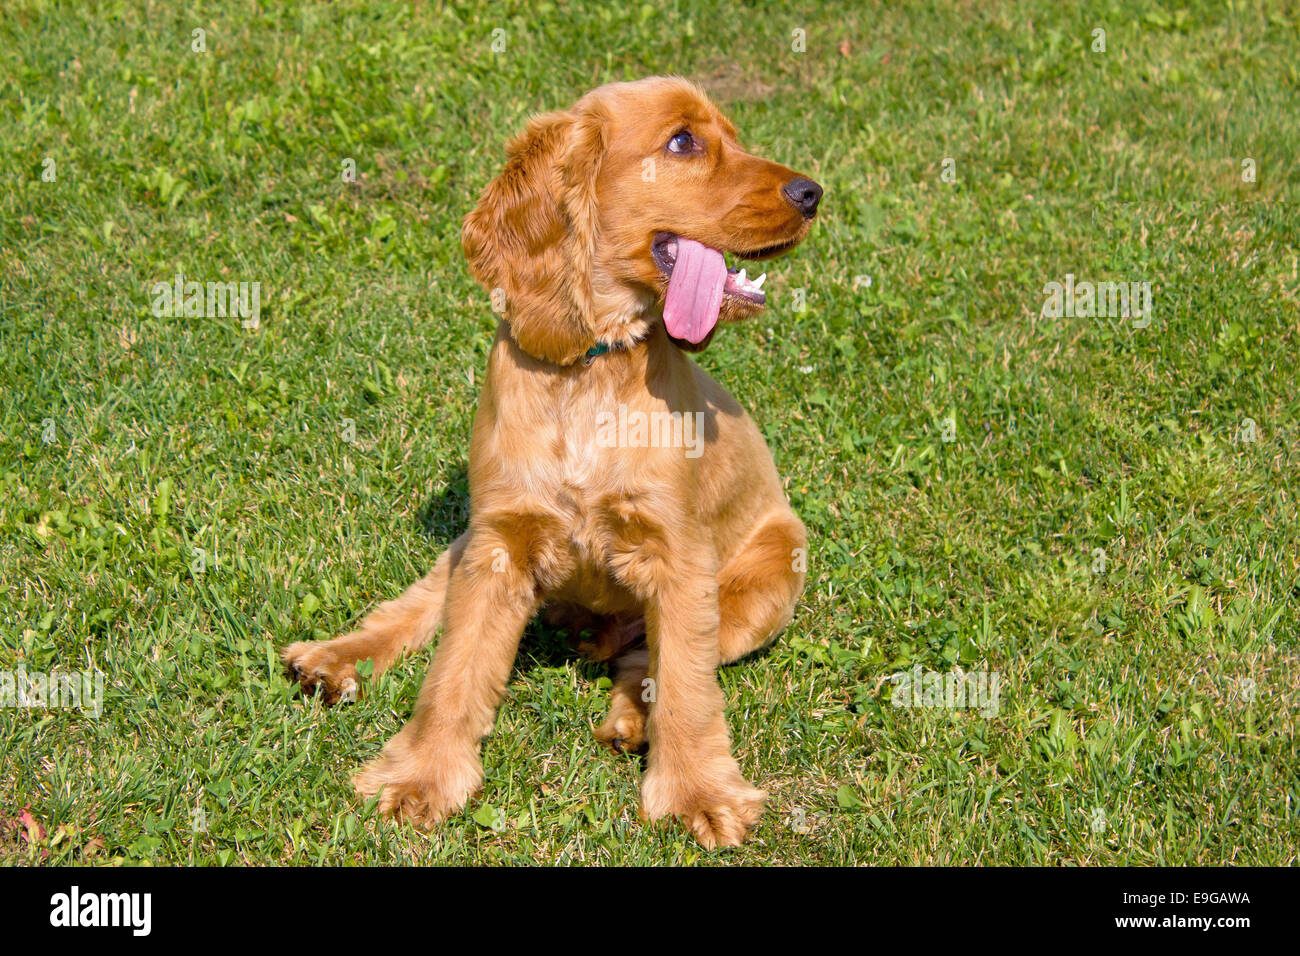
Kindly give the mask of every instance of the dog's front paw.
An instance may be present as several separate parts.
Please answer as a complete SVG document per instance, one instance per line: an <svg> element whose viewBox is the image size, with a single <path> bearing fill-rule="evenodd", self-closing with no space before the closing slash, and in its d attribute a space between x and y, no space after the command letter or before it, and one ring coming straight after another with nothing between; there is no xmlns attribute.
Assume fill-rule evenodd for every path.
<svg viewBox="0 0 1300 956"><path fill-rule="evenodd" d="M378 809L391 817L427 827L432 827L461 809L481 786L483 778L481 763L473 753L453 759L436 751L426 756L409 746L399 733L385 748L381 755L364 766L353 778L353 785L360 795L367 798L379 794Z"/></svg>
<svg viewBox="0 0 1300 956"><path fill-rule="evenodd" d="M355 699L358 686L358 676L353 659L344 658L331 648L329 641L297 642L287 646L281 652L280 657L300 686L304 696L316 695L328 706L341 700L350 701Z"/></svg>
<svg viewBox="0 0 1300 956"><path fill-rule="evenodd" d="M642 806L644 815L652 821L671 816L680 819L689 826L701 844L707 849L740 845L762 814L766 793L754 788L734 769L715 778L701 778L697 776L688 781L671 777L665 772L648 772L643 784Z"/></svg>

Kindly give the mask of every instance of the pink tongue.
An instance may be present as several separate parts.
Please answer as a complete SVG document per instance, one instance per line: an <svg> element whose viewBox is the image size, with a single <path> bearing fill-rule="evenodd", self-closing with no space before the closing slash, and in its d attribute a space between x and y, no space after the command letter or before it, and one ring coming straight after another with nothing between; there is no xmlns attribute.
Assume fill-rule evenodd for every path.
<svg viewBox="0 0 1300 956"><path fill-rule="evenodd" d="M666 327L671 336L697 344L705 339L716 325L727 275L727 269L722 253L693 240L678 236L676 240L677 247L675 263L670 277L663 314Z"/></svg>

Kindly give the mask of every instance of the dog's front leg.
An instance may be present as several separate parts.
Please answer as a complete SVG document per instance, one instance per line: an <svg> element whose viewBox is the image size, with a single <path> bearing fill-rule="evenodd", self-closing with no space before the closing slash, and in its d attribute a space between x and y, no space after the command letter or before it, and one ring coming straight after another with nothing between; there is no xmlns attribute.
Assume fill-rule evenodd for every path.
<svg viewBox="0 0 1300 956"><path fill-rule="evenodd" d="M647 640L651 657L647 693L650 698L648 769L643 782L642 807L649 820L672 815L685 821L705 847L740 844L761 814L765 795L745 781L730 750L730 740L724 713L724 697L715 676L719 661L718 629L719 617L716 572L709 547L701 544L691 561L684 551L672 548L673 560L655 569L652 594L646 609Z"/></svg>
<svg viewBox="0 0 1300 956"><path fill-rule="evenodd" d="M381 753L354 777L354 785L364 797L382 792L378 805L382 811L430 826L463 807L482 782L479 742L491 730L523 630L538 606L537 589L527 556L536 552L534 543L495 531L490 523L473 529L463 557L449 578L444 633L422 687L412 717Z"/></svg>

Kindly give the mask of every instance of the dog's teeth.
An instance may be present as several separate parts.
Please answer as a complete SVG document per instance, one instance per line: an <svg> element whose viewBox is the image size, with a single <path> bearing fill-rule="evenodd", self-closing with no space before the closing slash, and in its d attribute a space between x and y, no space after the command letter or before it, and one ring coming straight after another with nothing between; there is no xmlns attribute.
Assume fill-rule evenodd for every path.
<svg viewBox="0 0 1300 956"><path fill-rule="evenodd" d="M737 274L736 279L736 284L742 287L746 285L747 281L746 268L741 268Z"/></svg>
<svg viewBox="0 0 1300 956"><path fill-rule="evenodd" d="M764 273L751 281L751 284L754 289L761 289L762 286L766 278L766 273Z"/></svg>

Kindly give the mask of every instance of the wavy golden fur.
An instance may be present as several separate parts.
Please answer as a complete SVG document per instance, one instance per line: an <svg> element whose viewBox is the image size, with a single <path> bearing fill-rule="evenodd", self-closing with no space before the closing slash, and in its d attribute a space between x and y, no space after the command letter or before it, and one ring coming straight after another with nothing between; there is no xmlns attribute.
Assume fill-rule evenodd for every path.
<svg viewBox="0 0 1300 956"><path fill-rule="evenodd" d="M765 795L745 781L733 756L715 668L765 646L790 619L804 583L805 528L788 505L770 453L747 413L682 350L705 347L671 338L662 319L669 274L651 249L658 236L683 236L745 258L763 258L789 249L806 236L822 190L810 181L742 149L732 126L696 86L672 77L600 86L568 110L535 117L508 146L508 163L464 222L463 245L471 270L502 312L474 425L469 462L471 521L426 577L366 617L355 631L327 642L292 644L282 654L296 678L331 702L357 683L356 662L371 659L376 673L444 631L410 721L353 780L361 795L379 794L382 810L430 825L463 807L482 782L479 741L491 730L522 632L544 604L553 619L594 634L580 649L612 664L611 711L595 735L618 750L650 746L641 799L645 818L680 817L708 847L740 843L760 815ZM698 458L669 443L601 441L598 423L618 409L697 416L702 428ZM761 307L747 298L726 295L721 320L744 318ZM685 130L689 152L665 150ZM598 342L610 350L588 359Z"/></svg>

